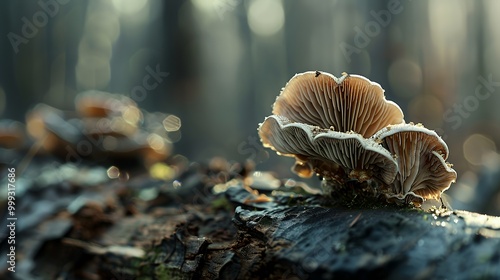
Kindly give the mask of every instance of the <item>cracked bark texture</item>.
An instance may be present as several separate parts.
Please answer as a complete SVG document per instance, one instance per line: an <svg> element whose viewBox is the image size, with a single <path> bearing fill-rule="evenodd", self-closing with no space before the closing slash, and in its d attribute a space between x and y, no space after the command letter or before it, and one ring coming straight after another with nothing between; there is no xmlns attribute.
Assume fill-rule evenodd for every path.
<svg viewBox="0 0 500 280"><path fill-rule="evenodd" d="M500 279L500 218L463 211L434 210L430 212L397 206L328 206L329 200L297 184L292 188L282 184L276 189L259 186L254 182L252 189L245 185L245 176L237 175L228 183L222 182L208 170L189 170L182 177L184 184L178 189L168 187L170 183L143 177L128 182L126 188L118 182L72 190L49 214L33 212L31 216L41 215L31 228L22 227L18 233L23 246L19 247L18 279L52 279L60 277L64 279L320 279L344 278L355 279L373 278L398 279ZM44 196L39 191L27 192L23 198L28 203L36 199L38 203L51 205L51 195ZM140 192L158 191L153 199L140 198ZM75 201L81 202L76 208Z"/></svg>

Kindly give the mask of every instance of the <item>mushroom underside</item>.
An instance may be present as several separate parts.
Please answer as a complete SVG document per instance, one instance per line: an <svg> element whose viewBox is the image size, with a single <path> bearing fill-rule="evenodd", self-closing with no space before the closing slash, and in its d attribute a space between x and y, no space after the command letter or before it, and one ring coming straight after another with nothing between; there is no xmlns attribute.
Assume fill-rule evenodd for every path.
<svg viewBox="0 0 500 280"><path fill-rule="evenodd" d="M356 196L358 191L369 192L386 197L388 201L409 204L420 205L427 199L439 199L443 191L449 188L456 179L456 173L446 161L449 151L445 142L433 131L426 128L422 124L404 123L403 113L397 104L385 99L384 92L380 85L361 76L344 74L340 78L316 70L295 75L282 90L273 105L273 115L267 117L259 127L259 135L264 146L273 149L280 155L294 157L296 161L291 170L303 177L311 177L314 173L323 178L323 185L332 186L329 190L341 192L355 190Z"/></svg>
<svg viewBox="0 0 500 280"><path fill-rule="evenodd" d="M371 139L367 139L356 133L346 133L322 129L309 125L291 122L285 118L273 115L267 118L259 128L259 134L264 145L285 156L295 157L300 165L296 168L309 175L309 168L324 176L331 172L338 175L338 166L342 167L344 173L351 175L351 178L361 181L372 179L378 180L389 185L395 178L397 170L396 162L388 151Z"/></svg>
<svg viewBox="0 0 500 280"><path fill-rule="evenodd" d="M354 131L367 138L385 126L403 122L403 114L397 103L385 100L384 91L379 84L370 81L362 76L348 75L337 78L330 74L324 73L316 77L315 71L295 75L287 84L273 105L273 114L286 117L292 121L326 128L332 127L337 131L343 132Z"/></svg>
<svg viewBox="0 0 500 280"><path fill-rule="evenodd" d="M456 177L456 173L445 160L443 155L447 155L448 150L445 143L436 135L425 131L406 131L402 130L388 135L381 139L383 146L389 150L395 157L398 164L398 172L392 185L394 194L402 200L408 194L414 194L426 199L439 199L443 191L449 188L451 183L455 181Z"/></svg>

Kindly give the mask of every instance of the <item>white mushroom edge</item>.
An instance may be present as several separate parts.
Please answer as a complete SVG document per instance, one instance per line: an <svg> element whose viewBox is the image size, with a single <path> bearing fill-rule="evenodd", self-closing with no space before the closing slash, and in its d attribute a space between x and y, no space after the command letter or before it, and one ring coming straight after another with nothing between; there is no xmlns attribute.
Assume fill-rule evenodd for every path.
<svg viewBox="0 0 500 280"><path fill-rule="evenodd" d="M335 164L344 168L344 171L348 174L355 170L360 171L370 171L375 168L381 171L376 173L375 172L374 177L387 184L391 183L394 179L397 173L397 164L391 153L376 142L357 133L351 132L339 132L300 123L294 123L281 116L271 115L259 126L259 134L263 143L264 147L268 147L276 151L280 155L298 158L298 161L303 161L309 159L315 159L326 162ZM357 154L362 156L348 156L344 150L336 152L333 148L335 143L342 145L347 149L358 150Z"/></svg>
<svg viewBox="0 0 500 280"><path fill-rule="evenodd" d="M382 129L374 135L371 138L382 145L391 152L398 163L398 175L392 184L395 194L386 196L389 198L396 198L400 200L413 200L410 196L418 200L423 201L426 199L439 199L442 193L450 187L451 183L455 182L457 174L450 164L446 162L449 152L447 145L435 131L427 129L421 124L416 124L411 123L407 124L391 125ZM428 142L432 139L435 143L430 147L424 145L427 150L417 150L419 147L414 146L409 149L400 150L392 148L387 141L391 141L391 137L401 133L405 135L412 132L425 134ZM428 186L429 180L422 180L422 176L426 177L424 171L439 179L439 186ZM404 157L409 155L401 155L401 152L410 153L414 153L414 161L411 166L405 165L401 162ZM431 168L427 165L437 159L442 168L440 169L435 167ZM422 195L418 194L424 190L433 195ZM401 141L391 144L401 146ZM416 144L416 142L408 140L410 144ZM419 148L423 148L421 144Z"/></svg>

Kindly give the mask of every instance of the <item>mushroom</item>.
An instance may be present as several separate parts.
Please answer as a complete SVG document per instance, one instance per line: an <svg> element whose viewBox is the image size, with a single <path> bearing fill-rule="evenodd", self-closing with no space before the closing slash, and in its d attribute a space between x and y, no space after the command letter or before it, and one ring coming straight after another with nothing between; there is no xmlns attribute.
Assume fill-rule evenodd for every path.
<svg viewBox="0 0 500 280"><path fill-rule="evenodd" d="M82 119L83 129L83 134L93 137L100 136L100 135L107 136L107 135L119 137L130 136L137 132L139 128L137 124L133 124L127 121L121 117L112 117L94 118L91 117Z"/></svg>
<svg viewBox="0 0 500 280"><path fill-rule="evenodd" d="M140 118L140 112L137 107L137 105L133 100L126 96L119 94L113 94L106 92L92 90L90 91L86 91L78 94L75 99L75 105L77 112L84 117L106 117L120 115L132 114L131 118L138 122Z"/></svg>
<svg viewBox="0 0 500 280"><path fill-rule="evenodd" d="M68 122L68 113L47 105L41 103L38 104L26 114L26 125L28 133L32 138L40 143L45 151L57 154L62 154L67 153L67 147L73 143L78 143L81 139L81 133L76 121Z"/></svg>
<svg viewBox="0 0 500 280"><path fill-rule="evenodd" d="M367 181L373 177L378 178L383 182L387 184L394 180L397 170L396 162L388 151L384 149L381 145L370 139L363 138L360 134L354 133L345 133L331 131L319 134L314 138L315 150L324 158L329 159L334 162L343 167L350 179L356 179L360 182Z"/></svg>
<svg viewBox="0 0 500 280"><path fill-rule="evenodd" d="M353 197L371 190L377 196L383 195L390 201L419 205L426 199L438 199L456 178L456 173L446 161L449 151L444 141L434 132L425 128L420 124L404 124L402 111L398 105L385 99L384 91L379 85L361 76L344 74L339 79L330 74L314 71L295 75L282 90L273 106L273 115L267 117L259 127L259 135L264 146L275 150L278 154L295 158L296 162L291 170L303 177L310 177L315 173L324 179L322 184L326 192L330 193L344 191L354 193Z"/></svg>
<svg viewBox="0 0 500 280"><path fill-rule="evenodd" d="M107 154L112 159L120 160L128 158L129 159L138 158L142 159L145 163L147 165L166 159L171 153L171 144L164 138L157 134L144 131L140 131L128 137L123 137L105 136L103 141L99 142L97 146L99 151Z"/></svg>
<svg viewBox="0 0 500 280"><path fill-rule="evenodd" d="M403 122L403 114L399 106L395 102L385 100L384 91L379 84L373 82L362 76L343 73L342 77L338 78L328 73L323 72L318 75L318 71L309 71L294 76L282 90L273 106L273 114L283 116L294 122L302 123L325 128L333 127L335 131L346 132L353 131L367 138L385 126L392 124L398 124Z"/></svg>
<svg viewBox="0 0 500 280"><path fill-rule="evenodd" d="M281 155L295 157L297 162L294 167L298 174L309 176L313 170L323 176L331 178L337 178L337 182L350 178L362 182L372 179L376 179L386 184L390 184L394 180L397 170L396 162L388 151L373 140L364 138L360 134L352 132L346 133L328 130L306 124L290 122L286 117L272 115L266 118L259 128L259 134L264 145L276 151ZM349 178L344 178L346 173Z"/></svg>
<svg viewBox="0 0 500 280"><path fill-rule="evenodd" d="M21 148L25 144L26 140L26 136L24 132L25 128L23 124L17 121L6 119L0 121L0 148L13 149Z"/></svg>
<svg viewBox="0 0 500 280"><path fill-rule="evenodd" d="M314 174L314 165L306 161L296 160L295 164L292 166L291 170L299 176L303 178L309 178L313 176Z"/></svg>
<svg viewBox="0 0 500 280"><path fill-rule="evenodd" d="M259 135L264 146L275 150L279 155L288 156L295 156L306 159L310 156L315 156L315 152L311 144L311 140L314 136L314 127L306 124L290 122L286 117L271 115L265 119L265 120L259 127Z"/></svg>
<svg viewBox="0 0 500 280"><path fill-rule="evenodd" d="M375 141L379 142L392 153L398 163L398 173L392 185L393 194L389 194L388 197L403 200L408 200L410 196L418 200L429 199L439 199L442 192L450 187L451 183L455 181L457 174L445 160L448 156L448 148L445 142L433 131L426 128L420 124L415 125L412 123L408 124L392 125L379 131L372 137Z"/></svg>
<svg viewBox="0 0 500 280"><path fill-rule="evenodd" d="M28 133L36 140L40 142L45 151L61 156L67 159L71 157L79 158L90 157L101 160L105 159L120 163L127 163L122 159L141 160L146 166L165 159L171 154L172 143L166 136L166 130L163 135L152 128L163 127L162 121L156 121L156 126L153 127L154 120L150 119L146 127L138 126L129 122L121 116L91 117L71 118L74 113L62 111L44 104L38 104L26 115Z"/></svg>
<svg viewBox="0 0 500 280"><path fill-rule="evenodd" d="M301 177L308 178L312 176L316 167L309 160L316 155L310 142L310 139L314 138L313 131L319 129L309 125L298 123L291 123L286 117L272 115L266 118L264 122L258 128L260 138L264 146L273 149L280 155L292 157L295 157L296 162L292 168L292 171ZM334 167L337 169L338 165Z"/></svg>

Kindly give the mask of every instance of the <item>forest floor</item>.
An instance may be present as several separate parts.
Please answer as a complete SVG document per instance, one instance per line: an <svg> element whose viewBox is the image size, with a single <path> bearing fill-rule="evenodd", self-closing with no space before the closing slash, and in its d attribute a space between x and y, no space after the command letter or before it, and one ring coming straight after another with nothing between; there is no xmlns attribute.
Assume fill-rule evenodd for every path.
<svg viewBox="0 0 500 280"><path fill-rule="evenodd" d="M359 205L333 206L316 191L299 182L288 179L280 180L265 172L255 172L251 164L230 163L221 158L212 159L208 164L193 163L180 156L175 160L146 169L125 172L111 179L107 168L95 164L47 163L47 158L35 159L23 174L18 174L16 192L15 262L9 263L9 256L4 253L0 256L1 279L10 279L320 279L343 278L357 279L382 277L386 279L500 279L500 218L462 211L439 209L424 211L420 209L387 205L364 207ZM2 223L1 251L10 252L6 197L2 197ZM11 264L15 266L15 272L9 271Z"/></svg>

